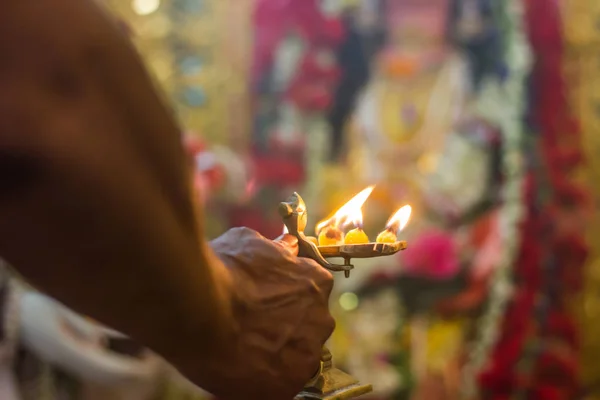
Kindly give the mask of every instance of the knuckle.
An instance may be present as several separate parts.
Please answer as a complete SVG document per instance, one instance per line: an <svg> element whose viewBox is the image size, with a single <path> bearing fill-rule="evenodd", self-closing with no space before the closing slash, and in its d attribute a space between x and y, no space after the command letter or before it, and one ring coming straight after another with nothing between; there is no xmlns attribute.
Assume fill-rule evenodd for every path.
<svg viewBox="0 0 600 400"><path fill-rule="evenodd" d="M335 320L329 312L328 312L325 318L322 323L321 330L321 344L323 344L330 338L334 331L336 327L336 323Z"/></svg>
<svg viewBox="0 0 600 400"><path fill-rule="evenodd" d="M321 266L313 260L309 259L299 259L301 264L306 268L307 272L307 276L314 284L318 288L320 292L324 294L326 298L329 298L334 286L334 278L331 272Z"/></svg>
<svg viewBox="0 0 600 400"><path fill-rule="evenodd" d="M309 379L314 376L318 366L321 358L321 354L322 344L319 343L314 346L309 356L307 357L305 369L307 374Z"/></svg>
<svg viewBox="0 0 600 400"><path fill-rule="evenodd" d="M230 232L235 235L246 238L254 239L258 239L263 238L258 232L254 230L247 227L236 227L231 229L230 228Z"/></svg>
<svg viewBox="0 0 600 400"><path fill-rule="evenodd" d="M328 328L329 332L327 336L328 336L328 338L332 335L336 327L336 322L332 315L331 314L329 315Z"/></svg>
<svg viewBox="0 0 600 400"><path fill-rule="evenodd" d="M315 261L311 259L305 258L299 258L300 262L305 265L308 269L312 271L314 277L319 283L324 282L324 283L331 282L333 285L333 276L330 271L329 271L320 265Z"/></svg>
<svg viewBox="0 0 600 400"><path fill-rule="evenodd" d="M325 300L329 299L333 290L334 285L334 281L333 277L329 271L325 271L326 275L321 276L319 281L317 281L317 284Z"/></svg>
<svg viewBox="0 0 600 400"><path fill-rule="evenodd" d="M292 240L284 235L275 240L268 239L252 229L245 227L231 228L226 234L227 236L226 242L235 249L239 254L244 254L247 259L252 261L252 264L270 266L274 268L280 267L289 263L293 260L289 249L293 247Z"/></svg>
<svg viewBox="0 0 600 400"><path fill-rule="evenodd" d="M324 273L323 279L321 283L321 287L322 286L324 290L326 290L328 296L330 295L333 289L334 283L334 278L332 274L328 271L323 269Z"/></svg>
<svg viewBox="0 0 600 400"><path fill-rule="evenodd" d="M279 237L273 241L273 243L289 251L295 248L297 248L298 244L298 241L296 237L290 235L284 234Z"/></svg>
<svg viewBox="0 0 600 400"><path fill-rule="evenodd" d="M320 362L321 362L322 344L314 347L313 351L311 353L307 358L303 370L304 370L303 377L303 384L306 384L310 379L314 378L316 374L319 370Z"/></svg>
<svg viewBox="0 0 600 400"><path fill-rule="evenodd" d="M244 227L236 227L228 230L222 235L210 242L213 248L222 249L228 251L232 251L234 250L239 252L241 248L249 245L249 243L256 242L256 240L261 238L261 235L257 232L251 229Z"/></svg>

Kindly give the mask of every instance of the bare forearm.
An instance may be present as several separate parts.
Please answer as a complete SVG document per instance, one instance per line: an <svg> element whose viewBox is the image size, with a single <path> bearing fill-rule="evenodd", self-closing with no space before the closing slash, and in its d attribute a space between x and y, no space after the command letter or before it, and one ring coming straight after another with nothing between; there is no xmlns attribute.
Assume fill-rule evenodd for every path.
<svg viewBox="0 0 600 400"><path fill-rule="evenodd" d="M191 334L200 331L194 324L203 324L209 345L229 323L225 271L210 251L204 251L199 221L192 204L187 171L177 125L157 95L136 54L112 24L92 3L79 0L5 0L0 6L0 87L4 88L0 102L0 183L0 253L34 284L78 311L87 314L128 334L164 353L177 352L168 342L189 343Z"/></svg>

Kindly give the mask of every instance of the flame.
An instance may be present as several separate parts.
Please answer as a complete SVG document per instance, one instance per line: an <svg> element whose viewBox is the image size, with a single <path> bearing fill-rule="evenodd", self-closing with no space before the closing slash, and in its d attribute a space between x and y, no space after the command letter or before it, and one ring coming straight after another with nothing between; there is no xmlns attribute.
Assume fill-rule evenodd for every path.
<svg viewBox="0 0 600 400"><path fill-rule="evenodd" d="M323 228L329 226L336 226L353 224L357 226L362 225L362 213L361 208L371 194L375 187L374 185L368 187L360 192L335 212L334 216L319 223L316 228L317 235Z"/></svg>
<svg viewBox="0 0 600 400"><path fill-rule="evenodd" d="M348 215L347 215L343 224L344 227L347 227L351 225L355 227L361 227L362 229L363 221L363 217L361 208L358 208L354 209L350 209Z"/></svg>
<svg viewBox="0 0 600 400"><path fill-rule="evenodd" d="M409 221L412 211L412 207L409 205L405 205L398 210L388 221L386 227L392 231L397 232L401 231L405 228Z"/></svg>

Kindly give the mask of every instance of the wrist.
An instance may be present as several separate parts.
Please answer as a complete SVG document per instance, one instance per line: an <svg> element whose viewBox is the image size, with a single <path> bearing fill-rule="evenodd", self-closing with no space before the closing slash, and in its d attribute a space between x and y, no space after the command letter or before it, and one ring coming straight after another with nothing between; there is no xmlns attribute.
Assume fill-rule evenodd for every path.
<svg viewBox="0 0 600 400"><path fill-rule="evenodd" d="M231 343L235 338L238 329L233 312L233 292L232 276L218 255L213 252L209 246L205 246L202 263L209 269L209 279L196 289L205 293L201 299L211 299L196 305L196 309L191 311L190 321L186 328L169 338L163 349L163 355L177 367L189 375L191 367L194 375L202 374L201 369L212 369L214 364L223 358L224 353L230 350Z"/></svg>
<svg viewBox="0 0 600 400"><path fill-rule="evenodd" d="M230 355L234 352L239 335L240 328L234 315L235 299L233 276L228 267L229 261L216 252L206 246L206 262L211 266L212 280L212 288L217 312L212 313L214 319L206 321L200 328L201 334L188 336L181 342L171 344L178 353L171 358L176 368L186 376L202 387L208 388L228 375Z"/></svg>
<svg viewBox="0 0 600 400"><path fill-rule="evenodd" d="M206 353L217 352L221 352L226 345L235 335L238 329L234 315L234 287L232 274L219 255L210 248L210 246L205 246L204 256L206 265L210 265L211 277L211 284L210 289L214 298L213 311L206 314L210 317L205 318L204 324L204 328L207 332L206 342Z"/></svg>

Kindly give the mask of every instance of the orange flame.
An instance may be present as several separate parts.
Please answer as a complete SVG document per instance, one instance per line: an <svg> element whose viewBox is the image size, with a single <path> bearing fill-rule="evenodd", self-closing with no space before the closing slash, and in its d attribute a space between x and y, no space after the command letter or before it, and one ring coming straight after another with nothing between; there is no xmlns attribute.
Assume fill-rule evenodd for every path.
<svg viewBox="0 0 600 400"><path fill-rule="evenodd" d="M346 225L353 224L357 226L362 225L362 220L363 220L361 208L371 194L375 187L374 185L366 188L356 195L339 209L336 212L333 216L317 224L316 229L317 234L324 228L328 226L334 226L338 227L342 225Z"/></svg>
<svg viewBox="0 0 600 400"><path fill-rule="evenodd" d="M398 232L403 230L409 222L412 211L412 207L410 205L406 205L397 210L393 215L388 221L386 227L389 231Z"/></svg>

